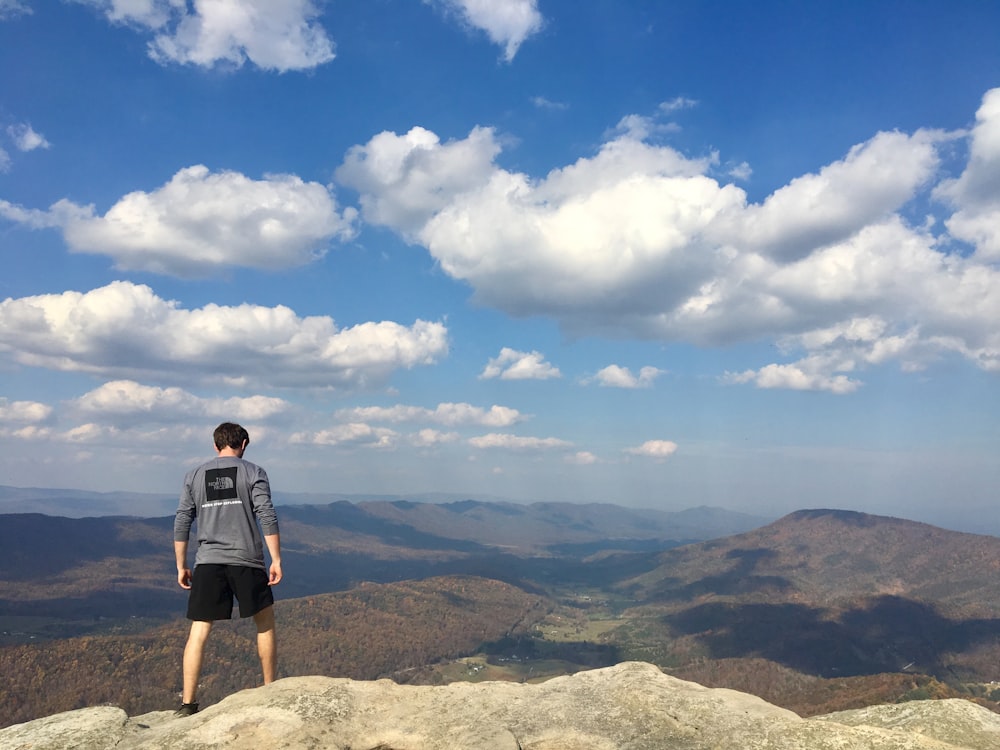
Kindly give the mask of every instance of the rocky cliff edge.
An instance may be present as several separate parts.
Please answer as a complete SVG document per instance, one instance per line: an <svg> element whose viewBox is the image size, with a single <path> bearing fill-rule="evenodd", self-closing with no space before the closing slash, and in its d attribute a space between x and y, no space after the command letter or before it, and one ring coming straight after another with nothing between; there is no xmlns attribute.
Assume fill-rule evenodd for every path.
<svg viewBox="0 0 1000 750"><path fill-rule="evenodd" d="M129 718L120 708L103 706L62 713L0 730L1 750L194 750L307 749L366 750L785 750L995 750L1000 747L1000 715L963 700L922 701L875 707L805 719L753 696L726 689L711 689L667 675L651 664L628 662L534 684L495 682L406 687L387 680L367 682L325 677L291 677L268 686L239 692L193 716L175 719L169 710Z"/></svg>

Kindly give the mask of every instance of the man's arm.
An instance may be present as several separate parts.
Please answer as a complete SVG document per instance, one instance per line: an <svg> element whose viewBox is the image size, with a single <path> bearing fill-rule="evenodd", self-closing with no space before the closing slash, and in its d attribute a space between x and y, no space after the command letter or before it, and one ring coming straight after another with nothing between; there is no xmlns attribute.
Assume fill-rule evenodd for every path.
<svg viewBox="0 0 1000 750"><path fill-rule="evenodd" d="M197 513L196 505L192 493L192 477L195 472L191 472L185 477L174 521L173 533L178 583L183 589L191 589L192 572L187 566L187 554L191 528Z"/></svg>
<svg viewBox="0 0 1000 750"><path fill-rule="evenodd" d="M191 571L187 566L187 555L188 541L175 541L174 545L177 569L177 577L179 585L185 589L191 589Z"/></svg>
<svg viewBox="0 0 1000 750"><path fill-rule="evenodd" d="M269 569L269 585L276 585L281 581L282 575L280 541L280 534L276 532L275 533L262 536L267 547L271 561Z"/></svg>

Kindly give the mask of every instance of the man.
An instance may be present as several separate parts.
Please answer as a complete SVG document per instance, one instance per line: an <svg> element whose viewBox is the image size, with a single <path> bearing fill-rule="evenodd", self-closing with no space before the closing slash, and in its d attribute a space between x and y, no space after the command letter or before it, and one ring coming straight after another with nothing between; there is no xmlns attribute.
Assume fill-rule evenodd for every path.
<svg viewBox="0 0 1000 750"><path fill-rule="evenodd" d="M179 586L190 591L187 614L192 623L183 658L183 683L182 704L175 715L188 716L198 711L196 695L205 644L215 620L231 619L234 595L238 602L241 617L253 617L257 630L257 644L265 685L275 679L277 659L272 587L282 580L280 540L276 513L272 504L268 477L264 469L242 459L250 440L247 431L240 425L228 422L218 425L213 436L217 457L192 470L185 477L174 525L174 544ZM193 573L186 565L190 530L195 517L197 521L197 548ZM263 544L269 549L270 567L265 566Z"/></svg>

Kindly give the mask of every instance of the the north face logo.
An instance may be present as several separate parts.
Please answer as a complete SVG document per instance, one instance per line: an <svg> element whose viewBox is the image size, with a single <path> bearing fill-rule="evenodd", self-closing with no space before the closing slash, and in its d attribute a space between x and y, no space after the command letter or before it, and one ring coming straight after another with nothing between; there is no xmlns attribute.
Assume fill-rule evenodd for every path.
<svg viewBox="0 0 1000 750"><path fill-rule="evenodd" d="M238 469L234 467L220 469L209 469L205 475L205 492L206 500L210 502L237 498L236 483Z"/></svg>
<svg viewBox="0 0 1000 750"><path fill-rule="evenodd" d="M227 476L222 476L212 480L206 480L206 485L215 491L220 491L226 489L230 489L234 488L235 484L233 479Z"/></svg>

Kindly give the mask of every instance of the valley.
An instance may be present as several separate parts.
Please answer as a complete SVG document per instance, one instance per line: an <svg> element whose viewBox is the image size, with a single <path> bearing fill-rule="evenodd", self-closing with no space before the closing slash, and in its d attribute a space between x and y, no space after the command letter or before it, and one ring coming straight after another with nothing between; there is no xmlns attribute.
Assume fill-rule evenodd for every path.
<svg viewBox="0 0 1000 750"><path fill-rule="evenodd" d="M831 510L800 511L770 523L706 511L701 529L693 511L678 517L605 506L519 506L474 502L427 504L381 500L281 508L285 578L277 592L281 676L312 674L424 684L487 680L534 681L629 660L649 661L675 677L748 692L805 715L922 697L964 697L996 710L1000 636L1000 589L995 572L1000 556L1000 538L947 531L905 520ZM169 518L66 519L34 514L0 516L0 539L17 563L0 582L0 670L11 678L0 689L9 724L83 705L111 702L135 713L174 705L179 687L185 593L176 586L169 548ZM258 683L258 668L249 623L234 621L216 626L201 685L206 703Z"/></svg>

